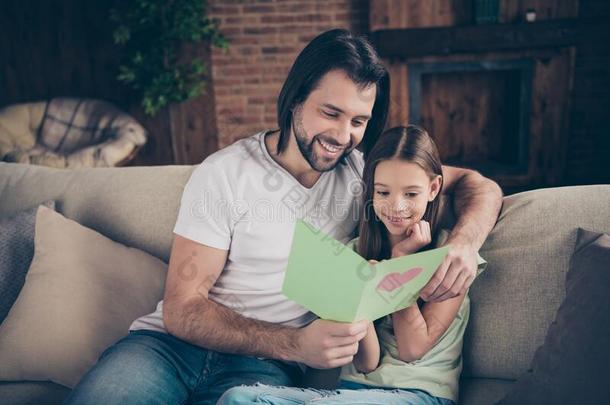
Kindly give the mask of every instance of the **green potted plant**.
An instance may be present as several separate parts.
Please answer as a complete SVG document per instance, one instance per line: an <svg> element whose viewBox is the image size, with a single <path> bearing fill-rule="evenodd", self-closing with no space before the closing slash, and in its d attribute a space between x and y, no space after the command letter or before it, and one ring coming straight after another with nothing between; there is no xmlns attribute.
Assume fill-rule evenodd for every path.
<svg viewBox="0 0 610 405"><path fill-rule="evenodd" d="M178 102L200 95L204 89L206 69L201 59L183 60L181 53L184 45L208 42L219 48L227 49L228 42L219 31L217 22L206 17L206 0L121 0L110 10L110 18L114 25L113 38L115 43L124 49L117 79L131 87L141 98L141 104L147 114L154 115L169 103Z"/></svg>

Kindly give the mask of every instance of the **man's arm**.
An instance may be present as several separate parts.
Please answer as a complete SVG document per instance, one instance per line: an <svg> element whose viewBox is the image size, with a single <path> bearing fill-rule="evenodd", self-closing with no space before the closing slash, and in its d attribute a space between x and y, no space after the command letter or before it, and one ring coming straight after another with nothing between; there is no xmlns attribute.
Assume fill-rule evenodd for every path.
<svg viewBox="0 0 610 405"><path fill-rule="evenodd" d="M247 318L226 307L208 299L208 293L223 270L227 257L227 251L209 247L179 236L175 235L170 260L164 295L163 318L166 328L169 333L193 344L217 351L285 360L302 362L311 366L321 368L337 367L351 362L358 348L358 341L366 335L367 324L362 322L353 324L318 320L303 328L292 328Z"/></svg>
<svg viewBox="0 0 610 405"><path fill-rule="evenodd" d="M443 166L444 193L453 195L454 209L457 217L457 221L446 243L451 245L449 253L432 278L421 292L422 299L432 302L439 302L465 293L472 283L476 275L477 259L477 253L495 224L502 205L502 190L495 182L482 176L477 171L447 166Z"/></svg>

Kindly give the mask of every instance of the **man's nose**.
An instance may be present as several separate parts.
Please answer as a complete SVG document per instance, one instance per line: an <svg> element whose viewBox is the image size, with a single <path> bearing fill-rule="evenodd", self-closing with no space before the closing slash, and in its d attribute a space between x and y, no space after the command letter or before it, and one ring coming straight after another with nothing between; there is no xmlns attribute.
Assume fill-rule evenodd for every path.
<svg viewBox="0 0 610 405"><path fill-rule="evenodd" d="M351 138L351 122L348 120L342 120L339 124L337 130L337 136L336 141L342 146L349 145Z"/></svg>

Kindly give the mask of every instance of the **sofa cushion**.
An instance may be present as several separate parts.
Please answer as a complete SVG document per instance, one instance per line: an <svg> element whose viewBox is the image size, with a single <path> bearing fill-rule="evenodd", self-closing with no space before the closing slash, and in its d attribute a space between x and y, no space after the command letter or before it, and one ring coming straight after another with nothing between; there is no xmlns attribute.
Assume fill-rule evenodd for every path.
<svg viewBox="0 0 610 405"><path fill-rule="evenodd" d="M34 230L36 214L38 206L21 211L13 216L5 218L0 218L0 325L5 318L22 288L28 270L34 254ZM55 206L54 201L43 203L52 210Z"/></svg>
<svg viewBox="0 0 610 405"><path fill-rule="evenodd" d="M78 169L56 169L40 166L0 162L0 217L13 215L25 207L35 206L46 200L56 200L57 210L65 216L101 233L115 241L143 250L165 261L169 260L169 255L173 238L172 231L176 221L184 185L188 180L194 166L168 166Z"/></svg>
<svg viewBox="0 0 610 405"><path fill-rule="evenodd" d="M461 405L486 405L495 404L508 393L514 385L514 381L494 379L472 378L460 379L460 395L458 403Z"/></svg>
<svg viewBox="0 0 610 405"><path fill-rule="evenodd" d="M70 393L70 389L51 382L40 382L23 381L19 382L0 382L0 396L4 404L19 405L61 405Z"/></svg>
<svg viewBox="0 0 610 405"><path fill-rule="evenodd" d="M96 361L103 350L127 333L130 323L136 318L153 311L156 304L162 297L167 266L160 260L144 252L117 243L41 205L37 212L35 242L35 254L22 291L0 329L0 381L50 381L72 388Z"/></svg>
<svg viewBox="0 0 610 405"><path fill-rule="evenodd" d="M549 328L544 343L536 352L530 369L519 379L514 388L500 404L581 403L591 404L607 402L608 366L610 362L610 346L607 341L610 334L610 246L610 236L579 229L577 242L566 279L566 296L557 313L555 320Z"/></svg>
<svg viewBox="0 0 610 405"><path fill-rule="evenodd" d="M470 290L471 304L471 314L465 337L463 350L464 366L463 377L495 378L516 380L528 369L536 349L543 343L546 333L565 295L565 279L576 238L576 230L580 227L591 229L610 234L610 211L607 206L610 199L610 185L593 185L534 190L505 197L499 219L480 251L481 256L488 261L487 270L477 278Z"/></svg>

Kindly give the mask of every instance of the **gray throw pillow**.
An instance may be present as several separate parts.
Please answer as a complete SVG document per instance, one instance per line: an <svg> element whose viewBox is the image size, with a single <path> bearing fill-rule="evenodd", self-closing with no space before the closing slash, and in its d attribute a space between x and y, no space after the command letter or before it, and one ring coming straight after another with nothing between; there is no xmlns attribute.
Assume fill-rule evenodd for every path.
<svg viewBox="0 0 610 405"><path fill-rule="evenodd" d="M575 248L570 263L570 268L566 277L566 296L558 311L554 322L550 325L543 345L536 351L530 368L517 382L514 387L500 403L504 405L517 404L592 404L607 403L610 357L610 236L600 233L579 229Z"/></svg>
<svg viewBox="0 0 610 405"><path fill-rule="evenodd" d="M25 278L34 254L34 237L36 213L38 206L22 211L10 217L4 218L0 218L0 324L3 322L18 296L24 284ZM42 204L52 209L55 209L55 201L49 201Z"/></svg>
<svg viewBox="0 0 610 405"><path fill-rule="evenodd" d="M127 334L133 320L152 312L163 295L167 264L143 251L120 244L45 207L38 207L35 229L35 253L23 287L11 310L0 328L0 381L50 381L72 388L93 365L105 349Z"/></svg>

